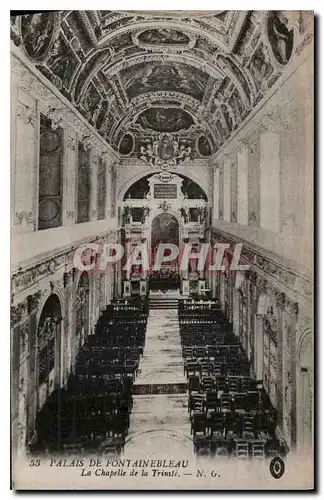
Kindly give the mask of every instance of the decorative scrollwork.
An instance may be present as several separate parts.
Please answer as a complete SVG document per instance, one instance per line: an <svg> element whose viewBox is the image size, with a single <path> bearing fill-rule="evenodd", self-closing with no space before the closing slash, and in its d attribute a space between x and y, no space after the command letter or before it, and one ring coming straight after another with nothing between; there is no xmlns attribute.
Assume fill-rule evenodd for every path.
<svg viewBox="0 0 324 500"><path fill-rule="evenodd" d="M177 166L185 161L189 161L193 159L191 146L187 141L178 139L171 133L156 134L151 141L141 145L140 150L140 158L148 163L152 166L164 169L171 168Z"/></svg>

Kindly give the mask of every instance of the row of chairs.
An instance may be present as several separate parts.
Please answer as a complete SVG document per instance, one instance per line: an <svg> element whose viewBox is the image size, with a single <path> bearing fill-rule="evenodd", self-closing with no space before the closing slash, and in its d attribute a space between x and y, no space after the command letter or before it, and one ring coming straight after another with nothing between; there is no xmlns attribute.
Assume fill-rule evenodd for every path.
<svg viewBox="0 0 324 500"><path fill-rule="evenodd" d="M184 372L187 376L189 393L188 405L195 452L199 454L208 454L212 456L230 456L250 458L265 458L268 442L273 441L275 430L275 421L263 406L262 394L257 388L257 382L250 372L250 364L245 352L238 339L233 332L232 326L219 311L198 309L198 305L188 310L183 303L179 312L182 349L184 361Z"/></svg>
<svg viewBox="0 0 324 500"><path fill-rule="evenodd" d="M138 372L139 360L144 348L147 313L142 304L131 306L116 302L105 310L99 320L93 336L89 336L78 354L73 372L70 376L66 389L57 391L51 395L37 416L37 441L34 447L35 451L56 451L71 453L82 450L104 453L109 452L117 454L122 451L128 431L133 402L133 382ZM123 315L127 307L129 311L128 324L124 326Z"/></svg>

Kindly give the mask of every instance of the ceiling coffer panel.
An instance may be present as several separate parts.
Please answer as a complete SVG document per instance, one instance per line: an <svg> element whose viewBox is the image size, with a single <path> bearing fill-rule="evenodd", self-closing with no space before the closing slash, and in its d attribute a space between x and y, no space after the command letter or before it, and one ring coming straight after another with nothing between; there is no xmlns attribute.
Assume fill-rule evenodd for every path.
<svg viewBox="0 0 324 500"><path fill-rule="evenodd" d="M179 155L196 151L198 156L210 156L228 140L253 109L265 96L290 63L305 49L312 36L312 13L307 11L101 11L65 11L53 13L46 12L13 17L11 21L11 37L15 45L21 47L24 55L70 101L107 142L124 154L136 154L138 144L155 144L178 143ZM164 134L160 139L156 134Z"/></svg>

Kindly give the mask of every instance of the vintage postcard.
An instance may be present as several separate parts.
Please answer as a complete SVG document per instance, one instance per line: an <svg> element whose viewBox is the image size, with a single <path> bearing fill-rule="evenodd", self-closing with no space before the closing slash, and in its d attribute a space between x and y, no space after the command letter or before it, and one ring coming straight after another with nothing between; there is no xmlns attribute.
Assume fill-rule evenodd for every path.
<svg viewBox="0 0 324 500"><path fill-rule="evenodd" d="M314 16L312 11L120 11L30 11L10 18L11 83L11 406L12 484L13 489L184 490L310 490L314 488L313 172L314 69Z"/></svg>

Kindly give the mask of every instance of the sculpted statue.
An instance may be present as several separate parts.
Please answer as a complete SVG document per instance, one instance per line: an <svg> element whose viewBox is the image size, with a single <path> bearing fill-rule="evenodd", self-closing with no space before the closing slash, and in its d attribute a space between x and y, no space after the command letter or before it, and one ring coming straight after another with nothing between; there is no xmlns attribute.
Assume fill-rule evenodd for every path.
<svg viewBox="0 0 324 500"><path fill-rule="evenodd" d="M183 219L184 223L188 223L189 221L189 211L187 207L181 207L180 211L182 219Z"/></svg>
<svg viewBox="0 0 324 500"><path fill-rule="evenodd" d="M127 206L124 207L123 218L123 224L130 224L131 222L131 207Z"/></svg>

